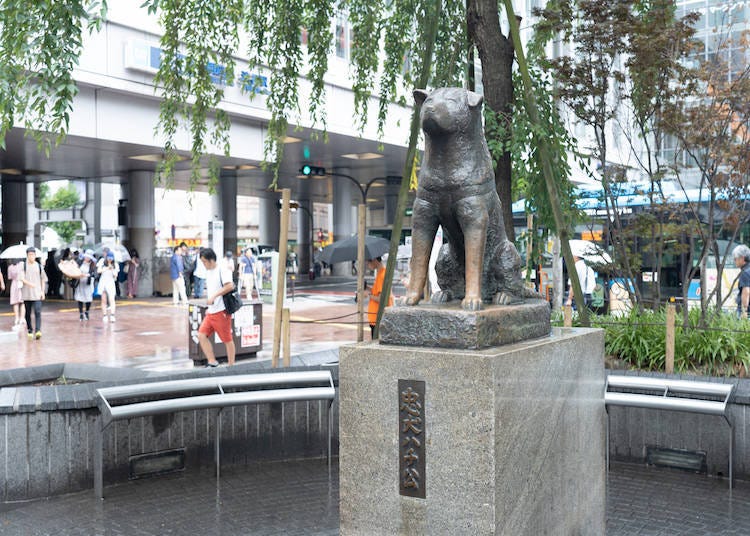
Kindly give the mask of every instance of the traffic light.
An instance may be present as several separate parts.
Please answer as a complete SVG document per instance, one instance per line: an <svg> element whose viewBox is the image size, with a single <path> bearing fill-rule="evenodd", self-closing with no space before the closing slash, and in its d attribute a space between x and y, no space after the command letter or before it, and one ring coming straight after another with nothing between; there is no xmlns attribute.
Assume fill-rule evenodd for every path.
<svg viewBox="0 0 750 536"><path fill-rule="evenodd" d="M322 176L326 174L326 171L324 167L314 166L305 164L299 170L302 175L309 176L313 175L314 176Z"/></svg>

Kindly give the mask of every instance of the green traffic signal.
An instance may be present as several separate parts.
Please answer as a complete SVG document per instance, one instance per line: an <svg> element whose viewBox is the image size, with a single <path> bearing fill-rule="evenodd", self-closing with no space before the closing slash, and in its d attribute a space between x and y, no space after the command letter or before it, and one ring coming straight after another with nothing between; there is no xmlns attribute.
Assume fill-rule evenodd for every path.
<svg viewBox="0 0 750 536"><path fill-rule="evenodd" d="M308 164L304 164L299 170L302 175L309 176L311 175L322 176L326 174L326 171L324 167L314 166Z"/></svg>

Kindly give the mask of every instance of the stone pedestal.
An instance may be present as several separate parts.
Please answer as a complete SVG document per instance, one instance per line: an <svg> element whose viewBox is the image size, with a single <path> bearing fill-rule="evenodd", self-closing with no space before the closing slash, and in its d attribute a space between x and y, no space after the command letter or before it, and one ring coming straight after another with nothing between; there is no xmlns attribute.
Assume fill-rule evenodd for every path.
<svg viewBox="0 0 750 536"><path fill-rule="evenodd" d="M380 325L379 338L381 343L408 346L419 346L470 349L475 350L489 348L541 337L549 335L551 327L549 303L542 299L529 299L515 305L485 305L481 311L462 311L460 301L437 305L425 303L414 306L397 306L387 308Z"/></svg>
<svg viewBox="0 0 750 536"><path fill-rule="evenodd" d="M414 534L493 534L513 536L566 535L600 536L605 533L605 440L603 337L602 330L554 328L550 337L479 351L421 348L364 343L340 348L340 505L341 535ZM424 443L424 451L418 453L425 465L418 477L426 498L402 495L404 454L398 450L408 426L399 380L424 381L424 394L416 422L423 433L417 437ZM411 452L406 461L411 465L415 452Z"/></svg>

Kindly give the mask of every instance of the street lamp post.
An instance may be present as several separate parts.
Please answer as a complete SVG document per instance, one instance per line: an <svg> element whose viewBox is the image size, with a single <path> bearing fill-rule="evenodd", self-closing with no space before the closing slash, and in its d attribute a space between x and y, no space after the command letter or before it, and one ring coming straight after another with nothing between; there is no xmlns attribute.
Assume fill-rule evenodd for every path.
<svg viewBox="0 0 750 536"><path fill-rule="evenodd" d="M290 209L294 210L299 209L303 210L309 218L310 224L310 233L309 256L309 267L308 265L309 272L308 274L312 280L314 276L314 266L313 262L314 250L314 220L313 215L308 208L298 202L294 201L290 203Z"/></svg>
<svg viewBox="0 0 750 536"><path fill-rule="evenodd" d="M376 181L387 180L391 177L375 177L363 185L358 180L351 176L346 174L335 172L323 172L327 175L345 178L354 183L360 192L361 196L361 202L358 206L358 245L357 268L357 294L358 316L358 342L364 341L364 282L365 258L366 209L367 195L370 188Z"/></svg>

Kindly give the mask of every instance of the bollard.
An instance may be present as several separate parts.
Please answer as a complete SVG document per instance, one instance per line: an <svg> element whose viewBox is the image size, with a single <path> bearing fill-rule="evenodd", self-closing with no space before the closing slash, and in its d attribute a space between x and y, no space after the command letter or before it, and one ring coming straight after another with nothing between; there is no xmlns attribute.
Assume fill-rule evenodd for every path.
<svg viewBox="0 0 750 536"><path fill-rule="evenodd" d="M564 327L572 327L572 306L570 305L566 305L563 307L564 317Z"/></svg>
<svg viewBox="0 0 750 536"><path fill-rule="evenodd" d="M666 316L665 355L665 372L671 375L674 371L675 338L675 329L676 309L675 304L672 302L667 304L666 309Z"/></svg>

